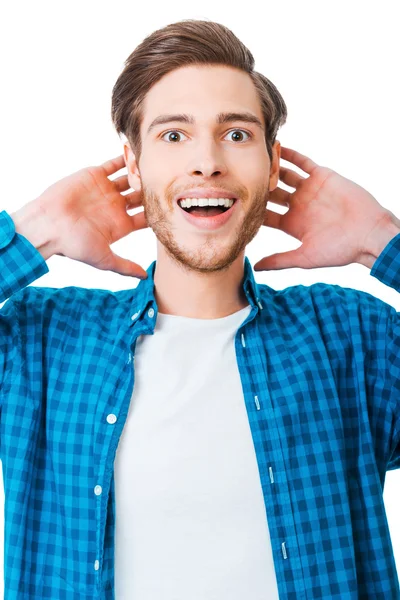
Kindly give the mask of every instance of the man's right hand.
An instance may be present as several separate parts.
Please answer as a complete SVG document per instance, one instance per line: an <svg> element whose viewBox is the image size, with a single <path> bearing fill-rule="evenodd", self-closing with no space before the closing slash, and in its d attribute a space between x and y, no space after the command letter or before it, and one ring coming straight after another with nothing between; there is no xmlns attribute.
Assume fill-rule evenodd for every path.
<svg viewBox="0 0 400 600"><path fill-rule="evenodd" d="M125 195L120 194L130 188L127 174L111 180L109 176L125 167L124 154L96 166L84 168L60 180L49 187L38 197L11 215L16 227L16 231L28 239L41 253L46 260L54 254L68 257L85 263L102 270L111 270L123 275L146 278L148 274L140 265L116 255L109 246L134 231L148 227L143 210L131 216L126 210L142 206L142 191L134 191Z"/></svg>

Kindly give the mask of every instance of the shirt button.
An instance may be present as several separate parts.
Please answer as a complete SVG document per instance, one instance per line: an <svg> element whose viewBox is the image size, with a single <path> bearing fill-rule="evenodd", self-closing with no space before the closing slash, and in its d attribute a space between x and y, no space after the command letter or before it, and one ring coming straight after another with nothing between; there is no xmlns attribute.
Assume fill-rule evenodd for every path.
<svg viewBox="0 0 400 600"><path fill-rule="evenodd" d="M99 562L97 559L94 564L94 568L96 571L99 570Z"/></svg>
<svg viewBox="0 0 400 600"><path fill-rule="evenodd" d="M137 318L140 313L140 312L141 311L137 312L133 315L132 314L131 320L133 320Z"/></svg>
<svg viewBox="0 0 400 600"><path fill-rule="evenodd" d="M148 312L148 315L151 319L154 315L154 309L152 308L150 308Z"/></svg>
<svg viewBox="0 0 400 600"><path fill-rule="evenodd" d="M97 495L100 495L102 492L102 487L100 485L96 485L94 489L94 493Z"/></svg>
<svg viewBox="0 0 400 600"><path fill-rule="evenodd" d="M114 424L117 420L117 419L116 415L112 414L108 414L106 419L109 424Z"/></svg>

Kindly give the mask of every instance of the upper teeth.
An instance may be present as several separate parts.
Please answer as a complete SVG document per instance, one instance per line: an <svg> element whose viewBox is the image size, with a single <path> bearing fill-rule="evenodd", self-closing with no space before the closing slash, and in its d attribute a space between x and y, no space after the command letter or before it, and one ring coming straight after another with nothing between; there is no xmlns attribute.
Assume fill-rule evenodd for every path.
<svg viewBox="0 0 400 600"><path fill-rule="evenodd" d="M217 206L221 205L229 208L233 205L234 200L226 198L185 198L178 201L180 205L184 208L189 208L192 206Z"/></svg>

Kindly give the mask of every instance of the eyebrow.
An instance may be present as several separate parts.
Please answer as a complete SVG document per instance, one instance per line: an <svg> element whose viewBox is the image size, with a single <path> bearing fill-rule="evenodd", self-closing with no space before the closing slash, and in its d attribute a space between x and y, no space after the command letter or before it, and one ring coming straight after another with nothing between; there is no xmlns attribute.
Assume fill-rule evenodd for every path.
<svg viewBox="0 0 400 600"><path fill-rule="evenodd" d="M221 124L238 121L255 124L264 131L263 125L259 118L249 112L226 112L224 113L217 113L216 120L217 124ZM192 115L184 114L167 114L158 116L154 119L147 130L147 134L158 125L174 122L180 122L188 124L195 124L195 120Z"/></svg>

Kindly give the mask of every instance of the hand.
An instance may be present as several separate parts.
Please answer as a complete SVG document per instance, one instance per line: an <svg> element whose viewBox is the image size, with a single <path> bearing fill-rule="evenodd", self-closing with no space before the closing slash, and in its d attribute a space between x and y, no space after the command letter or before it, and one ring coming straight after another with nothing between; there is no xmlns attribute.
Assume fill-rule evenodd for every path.
<svg viewBox="0 0 400 600"><path fill-rule="evenodd" d="M50 186L33 202L38 204L45 223L51 223L54 231L54 254L71 258L88 264L102 270L111 270L120 274L142 278L147 278L147 272L134 262L116 255L111 249L109 245L135 231L148 227L143 210L133 215L128 214L126 210L142 206L142 191L134 191L125 195L120 194L130 188L127 174L111 180L108 177L126 166L123 154L116 158L108 160L101 165L84 168L64 178Z"/></svg>
<svg viewBox="0 0 400 600"><path fill-rule="evenodd" d="M370 249L370 244L375 232L395 215L380 205L373 196L360 186L329 168L320 166L307 157L292 149L281 147L281 158L293 163L310 176L305 177L285 167L280 167L280 181L296 189L292 193L278 187L270 193L269 201L290 208L282 215L267 209L263 225L280 230L303 242L300 247L289 252L273 254L257 262L254 266L254 270L274 270L297 267L306 269L347 265L354 262L362 262Z"/></svg>

